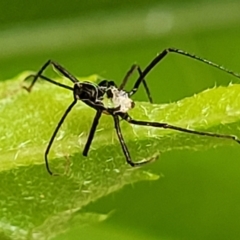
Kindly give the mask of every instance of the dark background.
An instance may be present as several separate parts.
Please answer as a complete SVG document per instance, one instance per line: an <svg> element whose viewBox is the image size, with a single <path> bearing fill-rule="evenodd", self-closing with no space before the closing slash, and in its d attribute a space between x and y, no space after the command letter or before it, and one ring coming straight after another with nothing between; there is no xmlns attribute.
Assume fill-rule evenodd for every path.
<svg viewBox="0 0 240 240"><path fill-rule="evenodd" d="M8 79L26 70L37 70L47 59L52 59L62 64L75 75L84 76L96 73L119 83L132 63L138 63L143 67L152 60L155 55L167 47L176 47L209 59L240 73L240 26L239 1L159 1L109 1L99 0L82 2L78 1L21 1L0 1L0 79ZM202 152L184 151L164 153L159 161L148 167L152 172L165 175L159 181L134 184L89 206L84 210L105 213L116 210L107 221L98 225L72 231L55 239L197 239L240 239L240 148L236 147L225 147ZM152 95L156 103L167 103L188 96L215 85L226 85L232 81L238 82L233 77L196 61L172 54L165 59L148 77ZM144 95L141 91L136 97L137 100L145 100Z"/></svg>

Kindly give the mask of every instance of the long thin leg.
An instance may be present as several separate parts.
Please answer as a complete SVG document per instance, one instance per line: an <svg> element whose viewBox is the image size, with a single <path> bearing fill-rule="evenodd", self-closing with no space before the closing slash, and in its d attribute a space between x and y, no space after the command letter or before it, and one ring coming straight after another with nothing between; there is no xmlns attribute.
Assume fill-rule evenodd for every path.
<svg viewBox="0 0 240 240"><path fill-rule="evenodd" d="M60 120L52 135L52 136L49 142L45 152L45 162L47 170L51 176L52 174L53 176L53 172L50 169L48 161L48 154L52 145L53 142L61 126L68 114L76 103L77 103L77 101L75 98L74 100L69 106L66 110L64 114Z"/></svg>
<svg viewBox="0 0 240 240"><path fill-rule="evenodd" d="M24 87L26 90L30 92L32 88L37 80L42 74L45 69L50 65L53 65L54 67L55 68L62 74L67 78L73 82L74 83L79 81L72 75L63 67L57 63L51 60L48 60L42 67L34 77L34 78L30 86L28 87Z"/></svg>
<svg viewBox="0 0 240 240"><path fill-rule="evenodd" d="M153 103L153 99L152 99L149 88L148 89L147 83L145 79L142 80L142 81L146 92L150 103ZM143 74L142 73L141 69L139 67L138 69L139 75ZM130 93L129 96L131 96Z"/></svg>
<svg viewBox="0 0 240 240"><path fill-rule="evenodd" d="M40 74L39 78L43 79L51 83L64 88L68 89L72 91L74 90L73 88L64 84L62 84L51 79L45 76L41 75ZM24 79L26 80L32 77L36 77L34 76L36 75L32 74L28 76L26 76L28 77ZM22 87L26 89L26 87L24 86Z"/></svg>
<svg viewBox="0 0 240 240"><path fill-rule="evenodd" d="M140 66L136 64L134 64L127 73L124 78L120 86L119 85L119 90L122 90L124 88L130 77L136 69L137 70L138 70L139 75L141 76L142 72ZM145 80L146 79L142 79L143 85L147 94L148 98L150 103L153 103L152 97L151 96L150 91Z"/></svg>
<svg viewBox="0 0 240 240"><path fill-rule="evenodd" d="M186 56L187 57L192 58L199 61L204 63L221 70L238 78L240 78L240 74L227 69L222 66L221 66L206 59L204 59L200 57L181 50L179 49L172 48L168 48L164 50L153 59L150 63L144 70L140 76L138 78L131 92L130 91L130 96L134 95L137 91L141 83L147 74L152 70L154 66L160 62L167 54L171 52Z"/></svg>
<svg viewBox="0 0 240 240"><path fill-rule="evenodd" d="M97 111L93 121L91 129L88 137L87 142L85 145L83 152L83 156L87 156L88 152L94 136L95 132L99 122L100 116L101 118L102 111L100 110L101 111Z"/></svg>
<svg viewBox="0 0 240 240"><path fill-rule="evenodd" d="M239 144L240 144L240 139L233 135L219 134L215 133L205 132L188 129L175 126L166 123L150 122L144 121L140 121L132 119L128 116L128 117L123 118L127 121L132 124L138 125L155 127L159 128L170 129L182 132L199 135L212 137L219 138L228 139L233 140Z"/></svg>
<svg viewBox="0 0 240 240"><path fill-rule="evenodd" d="M133 167L140 166L144 164L146 164L155 160L157 158L155 157L145 160L138 162L133 162L131 159L130 153L129 152L122 135L119 123L119 117L115 115L113 115L115 126L115 127L119 141L121 145L123 152L126 158L127 163L131 165Z"/></svg>

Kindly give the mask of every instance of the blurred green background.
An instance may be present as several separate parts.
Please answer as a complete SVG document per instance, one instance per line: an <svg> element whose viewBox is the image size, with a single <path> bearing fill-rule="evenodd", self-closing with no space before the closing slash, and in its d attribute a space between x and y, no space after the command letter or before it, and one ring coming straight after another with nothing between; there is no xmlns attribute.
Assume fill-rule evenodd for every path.
<svg viewBox="0 0 240 240"><path fill-rule="evenodd" d="M96 73L108 79L114 79L118 84L133 63L137 63L144 68L157 53L168 47L176 47L214 61L240 73L240 1L195 1L191 0L179 1L174 0L122 1L97 0L87 1L25 1L8 0L0 2L0 79L8 79L25 70L38 70L46 60L52 59L64 65L69 71L78 76L84 76ZM126 187L122 191L115 193L88 206L83 210L105 213L115 210L109 219L101 224L81 229L75 229L55 239L162 239L166 240L181 239L240 239L240 148L236 147L225 147L202 152L184 151L176 151L163 154L159 161L147 167L152 172L164 175L159 181L140 183ZM230 81L237 82L233 77L196 61L172 54L167 57L147 78L155 103L169 103L216 85L227 85ZM142 90L134 99L146 100Z"/></svg>

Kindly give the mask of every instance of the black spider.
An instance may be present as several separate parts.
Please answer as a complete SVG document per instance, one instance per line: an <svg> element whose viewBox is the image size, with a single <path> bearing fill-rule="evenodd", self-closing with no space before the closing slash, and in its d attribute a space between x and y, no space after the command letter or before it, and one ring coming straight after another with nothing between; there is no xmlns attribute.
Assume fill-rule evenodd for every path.
<svg viewBox="0 0 240 240"><path fill-rule="evenodd" d="M94 118L90 132L82 155L87 156L91 144L100 118L102 114L107 114L112 116L114 121L116 132L124 154L127 162L132 166L138 166L152 161L153 159L144 160L139 162L133 162L122 135L119 123L121 118L131 124L161 128L170 129L188 133L206 136L221 138L230 139L240 143L240 141L236 136L206 132L192 130L171 125L167 123L151 122L132 119L128 113L128 111L134 107L134 103L131 98L137 91L142 82L144 86L149 100L152 104L152 99L147 85L145 79L146 76L156 64L160 62L167 54L171 52L183 55L195 59L224 71L237 77L240 78L240 75L212 62L181 50L173 48L169 48L164 50L154 58L146 68L142 71L138 65L133 65L124 78L122 84L118 87L113 81L103 80L98 85L87 81L80 82L63 67L57 63L50 60L45 63L36 75L31 75L26 78L33 77L33 81L29 87L23 87L30 92L38 78L45 80L51 83L70 90L73 91L73 101L66 110L59 122L49 142L45 152L45 161L47 170L52 176L53 174L48 163L48 154L58 131L66 117L78 100L80 100L92 108L96 110L96 114ZM42 74L43 72L49 65L53 65L55 69L59 71L60 73L73 82L73 88L50 79ZM123 90L130 76L137 69L139 76L130 92ZM112 103L113 107L110 108L105 106L103 102L104 97L107 97Z"/></svg>

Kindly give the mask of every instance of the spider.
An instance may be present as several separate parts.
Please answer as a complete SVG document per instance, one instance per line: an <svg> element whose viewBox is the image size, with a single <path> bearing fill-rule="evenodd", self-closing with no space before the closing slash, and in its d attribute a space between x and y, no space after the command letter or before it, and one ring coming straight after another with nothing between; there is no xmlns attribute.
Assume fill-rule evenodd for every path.
<svg viewBox="0 0 240 240"><path fill-rule="evenodd" d="M110 115L113 119L116 132L124 155L128 164L129 164L133 167L142 165L150 162L154 160L153 158L137 162L132 161L131 156L124 140L119 123L121 119L129 123L129 124L168 129L170 129L186 133L232 140L240 144L240 139L233 135L230 135L214 133L198 131L168 124L169 123L142 121L133 119L127 112L135 106L134 102L131 98L138 90L141 83L143 84L149 100L152 104L152 99L145 78L150 71L169 53L176 53L199 61L221 70L238 78L240 78L240 74L236 73L208 60L176 48L166 48L152 60L142 72L141 68L137 64L133 65L127 73L119 87L113 82L115 81L103 80L98 84L86 81L81 82L62 66L56 62L49 60L44 64L36 74L29 75L26 79L34 77L29 87L23 86L30 93L34 85L39 78L61 87L69 90L73 92L73 100L64 113L57 125L52 135L45 151L45 160L46 168L49 174L53 175L49 165L48 156L50 149L59 130L65 119L78 100L80 100L90 107L96 110L96 113L82 154L87 157L97 127L99 122L100 117L104 114ZM43 75L43 71L51 65L65 77L73 83L73 87L71 87L55 81ZM125 91L124 88L131 74L137 70L139 75L131 91ZM110 100L112 104L111 108L105 105L103 101L104 97Z"/></svg>

